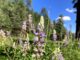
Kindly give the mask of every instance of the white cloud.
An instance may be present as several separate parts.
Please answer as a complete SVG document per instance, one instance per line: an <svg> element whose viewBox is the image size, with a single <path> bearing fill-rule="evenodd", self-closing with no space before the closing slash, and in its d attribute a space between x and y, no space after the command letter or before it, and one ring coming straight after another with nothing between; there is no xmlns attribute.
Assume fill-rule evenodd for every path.
<svg viewBox="0 0 80 60"><path fill-rule="evenodd" d="M75 9L66 8L65 10L70 13L72 13L76 11Z"/></svg>
<svg viewBox="0 0 80 60"><path fill-rule="evenodd" d="M70 21L71 19L71 17L69 16L63 16L63 20L66 21Z"/></svg>
<svg viewBox="0 0 80 60"><path fill-rule="evenodd" d="M63 16L62 18L64 22L65 21L70 21L71 19L71 17L69 16ZM57 17L56 20L60 19L61 17Z"/></svg>

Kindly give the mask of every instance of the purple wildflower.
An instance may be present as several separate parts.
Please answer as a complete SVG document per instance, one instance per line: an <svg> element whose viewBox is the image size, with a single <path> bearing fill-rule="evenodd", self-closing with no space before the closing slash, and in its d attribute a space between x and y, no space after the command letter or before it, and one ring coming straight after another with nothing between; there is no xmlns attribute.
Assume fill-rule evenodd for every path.
<svg viewBox="0 0 80 60"><path fill-rule="evenodd" d="M46 37L45 33L44 32L40 32L40 37Z"/></svg>
<svg viewBox="0 0 80 60"><path fill-rule="evenodd" d="M36 32L33 33L37 36L39 34Z"/></svg>

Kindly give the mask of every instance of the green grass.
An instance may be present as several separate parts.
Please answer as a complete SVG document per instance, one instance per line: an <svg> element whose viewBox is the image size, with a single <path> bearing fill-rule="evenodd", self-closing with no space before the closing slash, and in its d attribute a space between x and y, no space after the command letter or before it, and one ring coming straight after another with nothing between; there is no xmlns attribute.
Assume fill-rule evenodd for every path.
<svg viewBox="0 0 80 60"><path fill-rule="evenodd" d="M80 60L80 48L78 47L78 41L75 40L75 41L70 41L70 43L68 44L68 46L64 47L62 46L63 44L62 44L62 41L57 41L57 42L52 41L48 39L44 40L46 41L46 45L45 45L45 53L44 53L44 56L41 59L44 59L44 60L51 60L51 57L53 55L53 52L54 52L55 48L60 47L61 52L62 52L63 56L64 56L65 60ZM6 46L1 46L1 47L4 47L4 48L0 48L0 53L3 53L3 51L2 50L4 50L4 48L10 48L10 46L8 46L8 45L12 45L12 41L11 44L9 44L10 42L9 40L6 41L4 41L7 42L6 45L7 45L7 47ZM9 58L5 55L0 54L0 60L7 60ZM34 52L32 50L33 48L30 50L30 52L28 52L28 56L26 58L31 60L30 56L31 57L31 54ZM33 41L33 37L35 36L33 34L29 35L30 38L30 42ZM17 37L12 37L13 40L17 39ZM11 50L8 51L8 53L11 53ZM22 58L22 56L19 55L20 58ZM30 45L33 47L33 44ZM20 52L18 51L18 52ZM1 41L2 41L2 40ZM8 42L9 42L9 43ZM7 45L8 44L8 45Z"/></svg>
<svg viewBox="0 0 80 60"><path fill-rule="evenodd" d="M0 55L0 60L7 60L8 59L7 56L1 55Z"/></svg>

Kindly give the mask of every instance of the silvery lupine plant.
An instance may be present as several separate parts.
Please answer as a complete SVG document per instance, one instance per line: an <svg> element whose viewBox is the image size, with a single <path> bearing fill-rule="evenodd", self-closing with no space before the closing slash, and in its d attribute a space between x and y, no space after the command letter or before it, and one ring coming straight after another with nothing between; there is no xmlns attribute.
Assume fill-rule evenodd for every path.
<svg viewBox="0 0 80 60"><path fill-rule="evenodd" d="M66 46L69 44L69 40L67 35L66 34L63 41L63 45Z"/></svg>
<svg viewBox="0 0 80 60"><path fill-rule="evenodd" d="M23 55L24 56L26 56L28 50L29 52L30 48L29 37L28 32L27 35L25 42L24 41L22 49Z"/></svg>
<svg viewBox="0 0 80 60"><path fill-rule="evenodd" d="M31 30L33 26L32 19L33 21L33 19L31 14L29 14L28 17L28 21L30 26L29 27Z"/></svg>
<svg viewBox="0 0 80 60"><path fill-rule="evenodd" d="M23 43L22 38L19 38L18 43L21 45L19 46L23 46Z"/></svg>
<svg viewBox="0 0 80 60"><path fill-rule="evenodd" d="M41 16L42 21L41 19L38 26L40 27L38 27L36 32L33 33L35 34L34 41L34 50L33 48L34 52L32 56L32 58L36 58L37 59L43 56L44 51L45 52L44 48L45 44L45 41L44 40L46 35L45 34L43 31L44 27L44 25L43 20L44 22L43 16Z"/></svg>
<svg viewBox="0 0 80 60"><path fill-rule="evenodd" d="M40 18L40 21L38 25L38 29L41 31L45 30L44 29L44 17L42 15Z"/></svg>
<svg viewBox="0 0 80 60"><path fill-rule="evenodd" d="M53 31L53 40L56 41L57 40L57 36L55 28Z"/></svg>
<svg viewBox="0 0 80 60"><path fill-rule="evenodd" d="M5 33L1 28L0 32L0 36L4 38L6 37Z"/></svg>
<svg viewBox="0 0 80 60"><path fill-rule="evenodd" d="M52 60L64 60L64 58L61 51L60 52L60 48L55 48L54 53L53 51L54 55L52 56Z"/></svg>
<svg viewBox="0 0 80 60"><path fill-rule="evenodd" d="M21 29L20 37L19 40L21 37L22 40L26 40L26 35L27 25L27 21L25 21L27 20L23 21Z"/></svg>
<svg viewBox="0 0 80 60"><path fill-rule="evenodd" d="M23 21L22 28L22 30L26 30L27 25L26 27L26 21Z"/></svg>

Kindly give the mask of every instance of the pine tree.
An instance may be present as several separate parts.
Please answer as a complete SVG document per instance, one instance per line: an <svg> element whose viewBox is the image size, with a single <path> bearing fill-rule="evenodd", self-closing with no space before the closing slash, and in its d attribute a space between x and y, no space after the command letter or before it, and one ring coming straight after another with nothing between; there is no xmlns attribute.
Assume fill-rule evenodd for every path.
<svg viewBox="0 0 80 60"><path fill-rule="evenodd" d="M62 15L58 16L61 17L57 20L59 21L57 22L55 27L58 37L59 40L62 40L63 39L65 34L66 34L66 30L64 26L63 19L62 20L63 16Z"/></svg>

